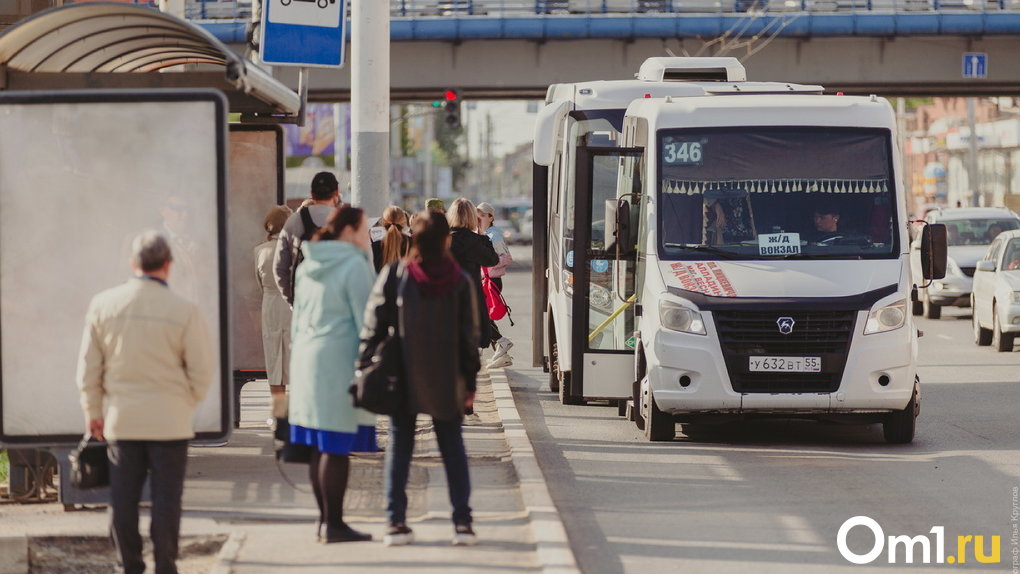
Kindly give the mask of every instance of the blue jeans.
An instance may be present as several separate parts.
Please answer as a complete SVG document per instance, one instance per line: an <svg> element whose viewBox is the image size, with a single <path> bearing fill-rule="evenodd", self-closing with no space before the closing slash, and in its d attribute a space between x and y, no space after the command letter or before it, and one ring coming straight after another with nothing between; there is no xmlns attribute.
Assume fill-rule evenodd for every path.
<svg viewBox="0 0 1020 574"><path fill-rule="evenodd" d="M181 510L188 446L188 440L156 441L141 441L126 440L109 442L111 533L125 574L144 573L145 567L142 556L143 544L139 531L139 505L146 477L150 481L151 499L151 515L150 536L152 541L156 574L177 574L176 563L181 516Z"/></svg>
<svg viewBox="0 0 1020 574"><path fill-rule="evenodd" d="M390 523L406 523L406 511L408 503L406 491L414 445L416 414L390 417L389 442L385 458L385 487L387 498L387 512ZM471 491L467 457L462 436L462 421L441 421L433 418L433 423L447 478L449 495L453 510L453 520L455 524L471 523L472 519L469 501Z"/></svg>

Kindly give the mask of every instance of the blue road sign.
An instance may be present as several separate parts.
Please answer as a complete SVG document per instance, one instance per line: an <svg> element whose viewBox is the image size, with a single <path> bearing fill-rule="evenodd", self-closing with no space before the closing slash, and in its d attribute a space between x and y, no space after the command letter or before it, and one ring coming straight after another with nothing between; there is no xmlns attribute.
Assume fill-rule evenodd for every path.
<svg viewBox="0 0 1020 574"><path fill-rule="evenodd" d="M963 78L987 78L987 53L963 53Z"/></svg>
<svg viewBox="0 0 1020 574"><path fill-rule="evenodd" d="M262 32L260 44L260 55L262 62L272 65L310 67L342 67L345 59L346 17L346 0L265 0L263 5Z"/></svg>

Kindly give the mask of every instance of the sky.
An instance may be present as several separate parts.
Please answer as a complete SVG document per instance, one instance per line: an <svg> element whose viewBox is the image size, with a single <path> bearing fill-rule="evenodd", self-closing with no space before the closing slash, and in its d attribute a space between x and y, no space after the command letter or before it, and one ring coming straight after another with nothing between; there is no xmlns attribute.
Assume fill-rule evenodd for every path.
<svg viewBox="0 0 1020 574"><path fill-rule="evenodd" d="M500 157L511 151L519 145L533 140L533 133L537 112L528 112L528 102L523 100L513 100L511 101L490 101L466 102L462 110L462 118L466 123L468 134L468 148L470 157L480 157L484 152L481 142L481 137L484 133L487 114L492 117L492 152L495 157ZM542 102L538 102L538 106L532 105L535 110L541 108Z"/></svg>

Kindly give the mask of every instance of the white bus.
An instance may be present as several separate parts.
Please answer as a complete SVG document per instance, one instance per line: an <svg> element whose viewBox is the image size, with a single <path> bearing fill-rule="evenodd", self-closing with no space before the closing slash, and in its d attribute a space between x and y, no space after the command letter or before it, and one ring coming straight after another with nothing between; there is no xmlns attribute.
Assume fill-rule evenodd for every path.
<svg viewBox="0 0 1020 574"><path fill-rule="evenodd" d="M883 423L888 442L911 442L920 401L916 370L917 333L906 307L912 293L905 202L895 147L893 111L884 99L820 95L818 87L720 82L682 84L688 93L663 97L636 97L613 130L581 123L608 119L584 109L565 114L561 129L548 131L559 144L553 154L536 142L536 164L553 166L548 176L547 255L546 267L545 358L563 401L631 398L631 416L651 441L674 438L676 422L699 422L772 415ZM944 229L930 225L924 235L926 278L944 269Z"/></svg>

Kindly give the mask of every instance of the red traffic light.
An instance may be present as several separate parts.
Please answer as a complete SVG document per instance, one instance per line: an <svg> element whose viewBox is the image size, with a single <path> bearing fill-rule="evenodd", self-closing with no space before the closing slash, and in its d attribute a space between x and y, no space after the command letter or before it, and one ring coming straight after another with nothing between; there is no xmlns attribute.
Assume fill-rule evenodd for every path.
<svg viewBox="0 0 1020 574"><path fill-rule="evenodd" d="M458 100L458 95L456 91L452 90L446 90L444 94L446 101L450 102Z"/></svg>

